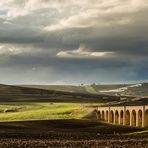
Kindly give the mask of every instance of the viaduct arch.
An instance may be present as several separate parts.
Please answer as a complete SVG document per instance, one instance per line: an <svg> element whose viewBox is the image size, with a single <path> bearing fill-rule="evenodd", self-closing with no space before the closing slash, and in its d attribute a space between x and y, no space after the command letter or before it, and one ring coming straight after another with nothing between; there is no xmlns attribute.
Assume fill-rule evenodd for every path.
<svg viewBox="0 0 148 148"><path fill-rule="evenodd" d="M148 105L143 105L145 106L116 106L102 107L98 107L97 110L97 116L99 120L101 120L106 121L106 122L115 124L131 126L136 127L148 127Z"/></svg>

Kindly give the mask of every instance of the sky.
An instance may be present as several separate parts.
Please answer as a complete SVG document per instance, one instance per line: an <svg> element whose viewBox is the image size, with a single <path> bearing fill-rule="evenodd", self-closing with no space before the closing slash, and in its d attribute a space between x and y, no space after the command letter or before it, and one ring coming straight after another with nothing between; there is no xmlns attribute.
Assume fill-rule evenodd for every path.
<svg viewBox="0 0 148 148"><path fill-rule="evenodd" d="M143 82L148 80L148 21L147 17L148 11L148 4L147 0L67 0L0 0L0 83L9 84L71 84L73 85L97 83L134 83Z"/></svg>

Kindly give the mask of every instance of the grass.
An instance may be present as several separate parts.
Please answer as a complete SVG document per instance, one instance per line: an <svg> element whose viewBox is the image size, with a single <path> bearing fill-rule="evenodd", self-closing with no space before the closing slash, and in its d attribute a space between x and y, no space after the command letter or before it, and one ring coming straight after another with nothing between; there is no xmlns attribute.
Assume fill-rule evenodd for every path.
<svg viewBox="0 0 148 148"><path fill-rule="evenodd" d="M21 121L36 120L40 120L59 119L80 119L82 118L91 112L93 110L85 109L85 108L89 106L94 106L94 104L89 104L71 103L14 103L9 103L11 104L6 104L0 105L0 120L1 122L14 121Z"/></svg>
<svg viewBox="0 0 148 148"><path fill-rule="evenodd" d="M92 93L97 93L93 87L89 85L86 85L85 88L87 92Z"/></svg>
<svg viewBox="0 0 148 148"><path fill-rule="evenodd" d="M148 130L144 130L142 131L138 131L126 134L129 135L135 135L144 134L148 134Z"/></svg>

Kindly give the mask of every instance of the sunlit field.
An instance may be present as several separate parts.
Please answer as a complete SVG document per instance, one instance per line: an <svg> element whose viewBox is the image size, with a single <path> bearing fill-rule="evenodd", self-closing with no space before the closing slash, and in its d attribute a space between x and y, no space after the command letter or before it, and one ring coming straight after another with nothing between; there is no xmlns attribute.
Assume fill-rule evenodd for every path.
<svg viewBox="0 0 148 148"><path fill-rule="evenodd" d="M36 120L40 120L59 119L80 119L86 116L92 111L92 108L89 107L94 106L94 104L89 104L71 103L8 103L10 104L6 104L0 105L0 122L9 121L21 121Z"/></svg>

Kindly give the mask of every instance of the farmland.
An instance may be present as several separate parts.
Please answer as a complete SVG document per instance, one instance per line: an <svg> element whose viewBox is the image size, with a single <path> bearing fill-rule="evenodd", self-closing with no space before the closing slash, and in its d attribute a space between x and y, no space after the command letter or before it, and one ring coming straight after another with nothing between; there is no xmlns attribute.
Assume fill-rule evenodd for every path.
<svg viewBox="0 0 148 148"><path fill-rule="evenodd" d="M83 104L77 103L6 103L8 104L4 104L0 105L0 122L7 121L17 121L40 120L59 119L78 119L82 118L91 112L93 110L90 108L88 108L88 106L90 107L98 104L87 104L81 103Z"/></svg>
<svg viewBox="0 0 148 148"><path fill-rule="evenodd" d="M147 131L146 129L127 127L108 124L101 122L97 119L93 113L92 107L103 104L89 103L29 103L17 103L10 103L0 104L0 147L33 147L31 148L40 147L45 147L43 148L52 147L63 147L67 148L72 147L96 147L100 147L102 148L107 147L111 148L116 146L117 147L131 147L136 148L143 147L147 147L148 145L147 141L148 137Z"/></svg>
<svg viewBox="0 0 148 148"><path fill-rule="evenodd" d="M30 147L34 148L39 147L43 147L45 148L50 147L54 148L55 147L63 147L67 148L72 147L83 147L90 148L88 147L98 148L96 147L107 148L105 147L111 148L115 147L120 148L120 147L145 148L148 146L148 141L147 143L148 135L146 134L138 134L128 135L129 132L132 133L136 131L140 133L141 129L135 128L124 127L112 125L110 125L96 121L88 120L72 119L68 119L66 120L43 120L29 121L1 122L0 125L0 147Z"/></svg>
<svg viewBox="0 0 148 148"><path fill-rule="evenodd" d="M30 147L33 148L40 147L46 148L50 147L53 148L57 147L72 148L78 147L93 148L112 148L116 147L118 148L123 147L140 148L144 148L148 147L148 133L146 128L144 129L140 128L109 124L106 123L97 119L96 113L94 111L95 107L104 105L109 102L116 101L120 102L120 98L115 96L95 95L85 93L75 92L75 93L60 91L35 88L30 88L14 86L1 85L0 88L0 141L0 147L8 148L12 147L26 148Z"/></svg>

